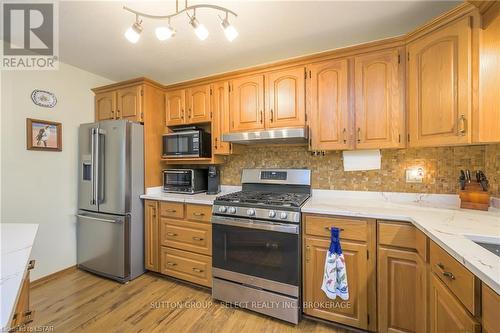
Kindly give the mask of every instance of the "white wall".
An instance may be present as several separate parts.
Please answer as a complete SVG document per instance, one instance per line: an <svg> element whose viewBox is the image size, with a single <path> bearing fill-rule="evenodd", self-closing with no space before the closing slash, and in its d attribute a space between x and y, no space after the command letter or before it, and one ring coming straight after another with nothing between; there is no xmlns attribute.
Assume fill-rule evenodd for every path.
<svg viewBox="0 0 500 333"><path fill-rule="evenodd" d="M58 71L4 71L1 75L1 131L0 136L1 150L1 223L39 223L38 234L32 252L32 258L37 261L35 270L31 273L33 280L76 264L76 225L75 214L77 210L77 130L79 124L94 121L94 103L93 94L90 89L97 86L113 83L107 79L66 64L61 63ZM26 118L32 118L62 122L62 152L26 151ZM32 103L30 95L34 89L48 90L56 94L59 103L53 108L41 108Z"/></svg>

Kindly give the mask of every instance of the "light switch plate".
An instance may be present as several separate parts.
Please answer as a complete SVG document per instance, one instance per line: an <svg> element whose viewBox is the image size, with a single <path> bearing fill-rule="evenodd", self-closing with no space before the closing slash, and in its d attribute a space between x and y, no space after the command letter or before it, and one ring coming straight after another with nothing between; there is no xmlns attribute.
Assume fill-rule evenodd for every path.
<svg viewBox="0 0 500 333"><path fill-rule="evenodd" d="M409 183L423 183L424 173L422 168L408 168L410 169L406 169L406 182Z"/></svg>

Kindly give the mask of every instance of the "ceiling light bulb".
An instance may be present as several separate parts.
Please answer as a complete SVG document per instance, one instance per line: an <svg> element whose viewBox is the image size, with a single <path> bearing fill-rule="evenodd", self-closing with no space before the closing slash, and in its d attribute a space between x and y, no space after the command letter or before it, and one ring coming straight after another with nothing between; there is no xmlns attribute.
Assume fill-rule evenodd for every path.
<svg viewBox="0 0 500 333"><path fill-rule="evenodd" d="M143 29L139 22L135 22L124 34L128 41L132 43L137 43L140 37L140 35Z"/></svg>
<svg viewBox="0 0 500 333"><path fill-rule="evenodd" d="M172 27L168 26L169 27L160 27L156 28L155 33L158 40L163 41L168 39L174 36L176 32Z"/></svg>
<svg viewBox="0 0 500 333"><path fill-rule="evenodd" d="M224 19L221 24L223 29L224 29L224 33L226 37L230 42L237 38L239 34L235 27L229 23L227 19Z"/></svg>
<svg viewBox="0 0 500 333"><path fill-rule="evenodd" d="M190 23L194 29L195 33L199 39L203 41L204 40L208 38L209 33L205 26L204 25L199 23L195 17L192 17L190 21Z"/></svg>

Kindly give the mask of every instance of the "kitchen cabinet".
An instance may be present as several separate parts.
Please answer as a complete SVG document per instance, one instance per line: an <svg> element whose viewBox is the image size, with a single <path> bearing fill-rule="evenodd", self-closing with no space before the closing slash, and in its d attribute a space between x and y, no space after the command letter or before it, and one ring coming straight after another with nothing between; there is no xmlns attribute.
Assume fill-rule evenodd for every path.
<svg viewBox="0 0 500 333"><path fill-rule="evenodd" d="M110 91L96 93L95 98L95 106L96 120L100 120L123 119L140 122L143 121L142 101L143 91L143 85L138 85L136 86L129 86Z"/></svg>
<svg viewBox="0 0 500 333"><path fill-rule="evenodd" d="M230 130L234 132L250 130L259 130L264 129L264 75L255 75L235 79L230 82Z"/></svg>
<svg viewBox="0 0 500 333"><path fill-rule="evenodd" d="M186 122L185 105L185 89L177 90L165 92L165 122L166 126L172 126L181 125Z"/></svg>
<svg viewBox="0 0 500 333"><path fill-rule="evenodd" d="M271 72L266 75L266 82L267 86L266 90L268 95L267 102L265 120L266 128L305 127L305 88L304 67L294 67L296 68L287 69Z"/></svg>
<svg viewBox="0 0 500 333"><path fill-rule="evenodd" d="M377 264L378 308L378 332L427 332L427 296L426 241L426 237L414 227L407 223L383 222L378 221L378 260Z"/></svg>
<svg viewBox="0 0 500 333"><path fill-rule="evenodd" d="M211 120L211 101L210 97L211 93L211 89L209 83L204 85L196 86L188 88L186 92L187 98L187 118L185 118L186 123L190 124L208 122Z"/></svg>
<svg viewBox="0 0 500 333"><path fill-rule="evenodd" d="M309 76L308 85L308 114L310 118L309 125L309 146L310 150L324 150L347 149L352 148L352 142L349 137L352 131L350 127L349 97L348 64L348 59L341 59L339 60L330 60L312 64L307 66Z"/></svg>
<svg viewBox="0 0 500 333"><path fill-rule="evenodd" d="M479 333L481 329L480 325L461 304L460 302L437 276L435 273L432 273L430 279L430 333L455 332Z"/></svg>
<svg viewBox="0 0 500 333"><path fill-rule="evenodd" d="M471 142L471 119L472 85L471 69L472 53L471 37L472 33L470 15L458 20L454 21L439 29L410 42L407 47L408 53L408 105L409 127L409 145L414 147L467 144Z"/></svg>
<svg viewBox="0 0 500 333"><path fill-rule="evenodd" d="M159 246L159 242L158 238L159 230L158 203L157 201L145 200L144 207L145 213L144 224L145 246L145 268L152 271L159 272L159 260L158 256Z"/></svg>
<svg viewBox="0 0 500 333"><path fill-rule="evenodd" d="M360 55L354 57L354 92L356 135L356 149L363 149L397 148L404 147L403 138L405 134L404 93L404 73L402 69L400 52L397 48Z"/></svg>
<svg viewBox="0 0 500 333"><path fill-rule="evenodd" d="M25 276L23 280L19 296L16 305L15 305L13 317L10 324L11 331L15 331L23 326L33 321L33 312L30 308L30 271L34 268L35 262L34 260L31 260L28 265L27 271Z"/></svg>
<svg viewBox="0 0 500 333"><path fill-rule="evenodd" d="M117 92L117 111L116 113L117 119L124 119L134 121L142 121L143 117L142 106L142 102L143 86L133 86L120 89Z"/></svg>
<svg viewBox="0 0 500 333"><path fill-rule="evenodd" d="M213 154L222 155L227 155L231 153L231 144L222 140L222 134L230 131L229 108L229 82L219 82L212 85L212 108L213 112L212 127L212 148Z"/></svg>
<svg viewBox="0 0 500 333"><path fill-rule="evenodd" d="M482 333L500 333L500 327L498 324L498 317L500 313L500 296L493 290L483 283L482 286Z"/></svg>
<svg viewBox="0 0 500 333"><path fill-rule="evenodd" d="M479 32L480 36L479 49L480 60L479 75L479 101L478 108L473 121L473 141L479 143L500 142L500 95L497 90L500 85L500 2L493 2L493 5L482 15L482 27Z"/></svg>
<svg viewBox="0 0 500 333"><path fill-rule="evenodd" d="M367 330L376 330L376 317L375 238L375 221L349 218L343 218L315 215L305 215L303 283L304 313L308 315ZM325 258L330 244L330 234L328 229L333 226L343 229L340 234L342 248L345 259L349 290L349 299L345 301L338 298L334 300L328 299L321 289L323 279Z"/></svg>
<svg viewBox="0 0 500 333"><path fill-rule="evenodd" d="M115 119L116 105L116 93L113 91L109 92L96 93L95 97L95 115L96 121L102 120L106 120Z"/></svg>

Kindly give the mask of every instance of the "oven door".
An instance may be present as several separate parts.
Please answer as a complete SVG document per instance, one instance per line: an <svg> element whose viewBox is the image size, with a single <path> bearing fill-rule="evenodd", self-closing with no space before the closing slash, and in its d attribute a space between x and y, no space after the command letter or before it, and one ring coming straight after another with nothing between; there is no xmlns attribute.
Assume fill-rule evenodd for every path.
<svg viewBox="0 0 500 333"><path fill-rule="evenodd" d="M163 157L199 157L200 153L199 137L200 135L199 131L187 131L185 132L180 132L167 134L163 136Z"/></svg>
<svg viewBox="0 0 500 333"><path fill-rule="evenodd" d="M213 250L212 265L215 269L238 273L293 286L299 286L300 248L299 226L295 225L228 217L212 216L212 246Z"/></svg>

